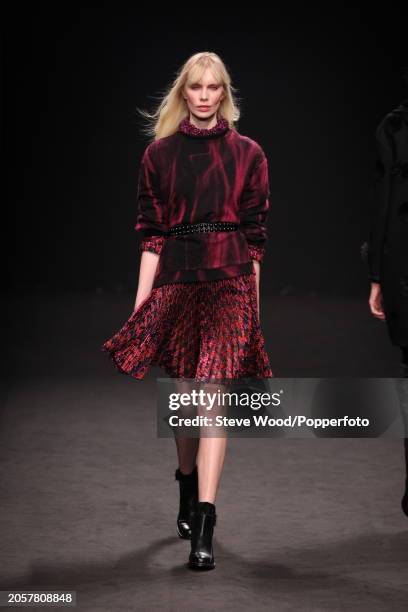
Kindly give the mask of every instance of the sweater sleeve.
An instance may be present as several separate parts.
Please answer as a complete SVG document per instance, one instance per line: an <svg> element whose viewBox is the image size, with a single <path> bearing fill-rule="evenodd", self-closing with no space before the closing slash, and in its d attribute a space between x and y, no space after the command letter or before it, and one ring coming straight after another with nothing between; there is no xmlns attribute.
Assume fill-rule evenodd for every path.
<svg viewBox="0 0 408 612"><path fill-rule="evenodd" d="M270 195L269 190L268 164L267 159L262 149L260 153L256 158L248 177L240 199L240 220L241 228L246 237L251 258L260 262L263 260L266 249L267 233L266 225L269 208L269 199Z"/></svg>
<svg viewBox="0 0 408 612"><path fill-rule="evenodd" d="M166 208L160 192L159 168L156 160L154 156L151 143L147 147L143 155L139 170L138 183L137 203L138 207L137 221L134 229L140 233L142 237L139 247L139 251L150 251L160 255L163 246L167 230L166 213Z"/></svg>
<svg viewBox="0 0 408 612"><path fill-rule="evenodd" d="M387 223L388 203L390 190L391 174L393 162L393 150L387 130L387 117L380 125L376 131L376 168L374 186L375 191L374 196L374 205L372 211L370 231L367 256L369 271L369 279L373 282L380 282L380 271Z"/></svg>

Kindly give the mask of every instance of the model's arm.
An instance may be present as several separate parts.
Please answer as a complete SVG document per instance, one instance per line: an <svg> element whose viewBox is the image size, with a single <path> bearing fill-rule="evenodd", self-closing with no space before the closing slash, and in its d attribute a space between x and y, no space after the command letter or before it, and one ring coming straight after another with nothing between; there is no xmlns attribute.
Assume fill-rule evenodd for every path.
<svg viewBox="0 0 408 612"><path fill-rule="evenodd" d="M145 299L150 295L155 277L160 255L156 252L144 247L143 240L140 246L141 255L139 273L138 285L134 308L135 311Z"/></svg>
<svg viewBox="0 0 408 612"><path fill-rule="evenodd" d="M256 278L258 313L258 318L260 319L259 297L260 291L260 278L261 262L263 261L266 249L267 235L267 230L266 226L269 209L269 187L268 164L266 156L261 149L256 159L243 191L240 201L240 211L241 227L246 237L249 250L249 254L253 262Z"/></svg>
<svg viewBox="0 0 408 612"><path fill-rule="evenodd" d="M138 214L135 229L142 234L142 239L138 249L141 254L138 285L134 308L137 309L144 300L148 297L151 292L159 261L160 254L163 247L167 231L166 208L160 192L159 169L158 164L153 154L152 143L146 149L141 162L138 181Z"/></svg>
<svg viewBox="0 0 408 612"><path fill-rule="evenodd" d="M151 292L154 279L155 276L159 258L160 257L147 251L146 251L141 255L139 275L138 286L134 308L135 311L148 296Z"/></svg>
<svg viewBox="0 0 408 612"><path fill-rule="evenodd" d="M389 194L391 173L393 162L392 146L387 133L387 118L380 125L376 132L376 151L377 155L375 185L375 204L373 209L368 250L369 278L371 282L371 286L369 300L369 307L373 316L381 320L385 320L380 282L380 271L386 232Z"/></svg>

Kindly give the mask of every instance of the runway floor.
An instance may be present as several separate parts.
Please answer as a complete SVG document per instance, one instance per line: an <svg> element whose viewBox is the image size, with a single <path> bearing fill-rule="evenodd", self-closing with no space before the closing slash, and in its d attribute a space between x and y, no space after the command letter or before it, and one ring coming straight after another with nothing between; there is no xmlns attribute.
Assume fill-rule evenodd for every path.
<svg viewBox="0 0 408 612"><path fill-rule="evenodd" d="M7 381L2 388L0 465L1 473L1 589L67 589L77 591L77 610L92 612L143 610L191 610L362 611L407 610L408 518L401 513L400 502L404 479L402 441L397 439L230 439L216 507L218 516L214 539L216 571L199 573L186 569L190 543L177 538L175 527L178 497L175 444L171 439L157 438L154 401L156 377L164 375L155 367L143 382L117 373L99 347L130 314L133 297L126 294L66 294L8 295L8 324L3 370ZM389 344L384 325L369 318L365 300L278 296L262 301L261 320L274 375L296 377L347 376L398 377L399 350Z"/></svg>

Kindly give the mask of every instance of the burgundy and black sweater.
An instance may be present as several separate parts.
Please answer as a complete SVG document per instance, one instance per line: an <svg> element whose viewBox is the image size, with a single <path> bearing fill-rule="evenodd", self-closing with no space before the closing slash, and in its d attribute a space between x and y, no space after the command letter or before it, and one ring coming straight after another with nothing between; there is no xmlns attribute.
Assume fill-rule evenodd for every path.
<svg viewBox="0 0 408 612"><path fill-rule="evenodd" d="M267 236L266 222L269 206L269 188L267 159L261 146L255 141L230 128L226 120L221 116L214 127L209 129L197 128L186 118L181 121L177 133L152 141L146 148L141 162L138 180L138 214L135 229L141 233L140 251L147 250L161 255L159 261L153 287L175 282L191 282L233 277L254 272L252 260L263 261ZM166 236L170 227L183 223L216 222L225 221L241 224L237 231L219 231Z"/></svg>

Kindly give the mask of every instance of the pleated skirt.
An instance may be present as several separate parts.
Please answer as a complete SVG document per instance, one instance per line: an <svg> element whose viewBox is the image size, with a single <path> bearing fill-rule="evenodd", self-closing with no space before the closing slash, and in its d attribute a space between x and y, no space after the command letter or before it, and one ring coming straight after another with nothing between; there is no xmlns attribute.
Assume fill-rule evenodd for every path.
<svg viewBox="0 0 408 612"><path fill-rule="evenodd" d="M246 274L230 278L184 283L172 283L153 288L151 292L116 333L102 345L102 351L107 352L116 368L122 373L141 380L153 365L161 367L168 377L192 379L196 381L205 381L249 378L269 378L273 376L257 312L257 298L255 274Z"/></svg>

